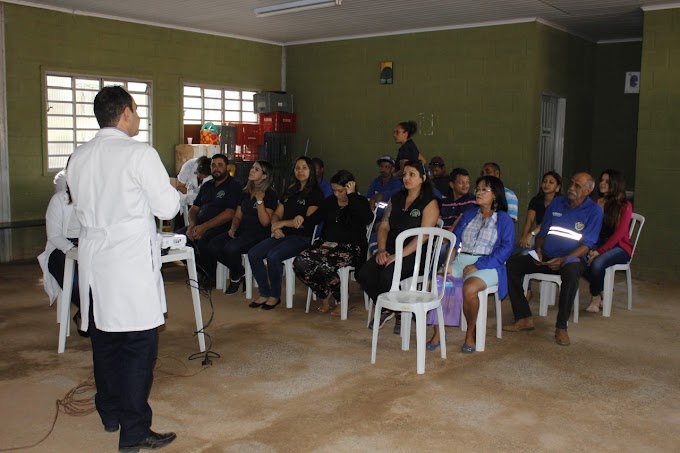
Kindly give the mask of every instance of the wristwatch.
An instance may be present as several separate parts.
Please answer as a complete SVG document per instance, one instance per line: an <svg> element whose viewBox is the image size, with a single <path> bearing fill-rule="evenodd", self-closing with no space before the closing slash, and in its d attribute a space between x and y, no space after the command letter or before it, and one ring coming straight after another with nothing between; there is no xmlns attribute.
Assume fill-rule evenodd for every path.
<svg viewBox="0 0 680 453"><path fill-rule="evenodd" d="M256 204L259 205L263 204L263 200L256 200Z"/></svg>
<svg viewBox="0 0 680 453"><path fill-rule="evenodd" d="M530 234L533 236L536 236L536 232L532 231L531 232Z"/></svg>

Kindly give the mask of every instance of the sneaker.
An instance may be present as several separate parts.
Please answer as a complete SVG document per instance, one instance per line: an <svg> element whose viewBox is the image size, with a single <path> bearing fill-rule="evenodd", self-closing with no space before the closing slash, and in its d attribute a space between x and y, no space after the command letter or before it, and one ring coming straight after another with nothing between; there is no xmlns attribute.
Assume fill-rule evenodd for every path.
<svg viewBox="0 0 680 453"><path fill-rule="evenodd" d="M384 325L384 324L395 316L395 312L388 310L383 310L380 316L379 327L381 330ZM373 323L372 321L369 325L369 329L373 329Z"/></svg>
<svg viewBox="0 0 680 453"><path fill-rule="evenodd" d="M394 334L399 335L401 334L401 326L402 328L401 319L401 315L397 316L395 324L393 331Z"/></svg>
<svg viewBox="0 0 680 453"><path fill-rule="evenodd" d="M241 286L243 279L243 277L242 277L236 281L230 280L230 283L228 287L224 292L225 294L229 295L234 294L238 292Z"/></svg>

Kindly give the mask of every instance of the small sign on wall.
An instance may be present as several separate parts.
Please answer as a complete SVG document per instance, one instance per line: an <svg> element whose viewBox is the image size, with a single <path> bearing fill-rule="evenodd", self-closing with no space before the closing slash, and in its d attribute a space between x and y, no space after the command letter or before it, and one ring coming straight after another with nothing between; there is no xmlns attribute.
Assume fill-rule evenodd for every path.
<svg viewBox="0 0 680 453"><path fill-rule="evenodd" d="M380 84L393 84L393 61L384 61L380 63Z"/></svg>
<svg viewBox="0 0 680 453"><path fill-rule="evenodd" d="M625 82L624 93L629 94L639 94L640 80L640 71L634 72L626 72Z"/></svg>

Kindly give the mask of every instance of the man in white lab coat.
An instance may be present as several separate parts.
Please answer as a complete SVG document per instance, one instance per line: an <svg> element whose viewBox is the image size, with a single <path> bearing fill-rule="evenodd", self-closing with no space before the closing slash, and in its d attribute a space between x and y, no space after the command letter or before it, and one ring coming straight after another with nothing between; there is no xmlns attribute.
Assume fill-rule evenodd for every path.
<svg viewBox="0 0 680 453"><path fill-rule="evenodd" d="M101 129L92 140L75 150L68 166L67 177L78 218L82 226L79 242L79 279L83 330L89 330L92 342L95 379L97 390L95 404L107 432L115 432L120 426L119 451L137 451L141 448L160 448L175 440L175 433L158 434L150 430L152 413L147 401L153 379L153 366L157 355L158 327L164 323L165 302L160 271L160 248L157 242L154 215L162 219L172 219L179 210L179 194L172 186L156 150L131 138L139 133L139 119L136 102L122 87L104 87L94 99L94 112Z"/></svg>

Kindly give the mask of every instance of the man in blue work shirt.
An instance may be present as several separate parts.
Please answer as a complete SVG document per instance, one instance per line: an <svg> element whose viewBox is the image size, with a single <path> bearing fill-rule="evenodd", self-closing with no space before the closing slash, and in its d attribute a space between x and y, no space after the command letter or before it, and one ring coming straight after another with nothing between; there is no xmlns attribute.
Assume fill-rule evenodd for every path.
<svg viewBox="0 0 680 453"><path fill-rule="evenodd" d="M595 185L593 178L589 173L577 173L571 179L567 197L555 197L547 208L540 230L536 238L535 250L538 261L528 255L519 255L511 258L507 263L509 296L511 300L515 322L502 328L506 331L514 332L534 329L532 313L522 288L524 276L531 273L559 274L562 280L555 334L555 341L560 345L566 346L571 343L567 331L568 321L579 285L579 280L585 269L587 253L597 242L603 219L602 209L589 197Z"/></svg>

